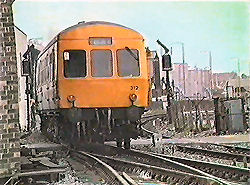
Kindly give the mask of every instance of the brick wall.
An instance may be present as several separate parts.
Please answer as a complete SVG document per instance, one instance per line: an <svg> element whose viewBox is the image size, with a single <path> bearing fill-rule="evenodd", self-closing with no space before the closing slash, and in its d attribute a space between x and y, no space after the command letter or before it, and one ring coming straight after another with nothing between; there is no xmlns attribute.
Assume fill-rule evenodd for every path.
<svg viewBox="0 0 250 185"><path fill-rule="evenodd" d="M17 70L15 40L14 29L12 9L12 4L15 0L0 0L0 177L9 176L14 173L20 169L20 136L18 120L18 85Z"/></svg>

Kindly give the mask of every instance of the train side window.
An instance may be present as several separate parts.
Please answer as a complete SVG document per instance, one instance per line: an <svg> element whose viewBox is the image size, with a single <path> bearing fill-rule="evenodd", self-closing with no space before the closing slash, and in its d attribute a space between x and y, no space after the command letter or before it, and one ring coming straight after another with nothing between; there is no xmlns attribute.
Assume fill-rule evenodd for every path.
<svg viewBox="0 0 250 185"><path fill-rule="evenodd" d="M86 51L82 50L68 50L63 52L65 53L63 54L64 58L64 76L67 78L73 78L82 77L86 77L87 72L86 65Z"/></svg>
<svg viewBox="0 0 250 185"><path fill-rule="evenodd" d="M41 62L40 69L40 84L41 86L43 82L42 81L42 74L43 76L42 69L42 64Z"/></svg>
<svg viewBox="0 0 250 185"><path fill-rule="evenodd" d="M48 69L47 70L49 62L49 56L47 52L47 54L44 61L45 66L44 67L45 72L43 73L45 73L44 76L44 82L47 82L48 80L48 74L49 76Z"/></svg>
<svg viewBox="0 0 250 185"><path fill-rule="evenodd" d="M50 66L50 82L54 81L54 63L51 63Z"/></svg>
<svg viewBox="0 0 250 185"><path fill-rule="evenodd" d="M42 59L41 62L41 85L43 85L45 81L45 72L44 74L45 70L45 59Z"/></svg>
<svg viewBox="0 0 250 185"><path fill-rule="evenodd" d="M112 55L111 50L92 50L91 53L91 66L92 76L95 77L111 77L113 74L113 68Z"/></svg>
<svg viewBox="0 0 250 185"><path fill-rule="evenodd" d="M44 72L43 74L44 70L41 70L41 85L43 85L44 79Z"/></svg>
<svg viewBox="0 0 250 185"><path fill-rule="evenodd" d="M40 73L41 75L40 70L40 63L41 65L40 61L38 64L37 77L37 84L40 85Z"/></svg>
<svg viewBox="0 0 250 185"><path fill-rule="evenodd" d="M49 82L50 80L50 70L49 65L46 69L47 72L46 77L46 81Z"/></svg>
<svg viewBox="0 0 250 185"><path fill-rule="evenodd" d="M55 75L55 70L54 72L55 66L55 58L54 49L52 49L52 52L50 54L50 68L51 72L50 79L51 82L54 81Z"/></svg>
<svg viewBox="0 0 250 185"><path fill-rule="evenodd" d="M46 83L45 82L46 76L45 77L46 72L45 74L45 67L42 72L42 84Z"/></svg>
<svg viewBox="0 0 250 185"><path fill-rule="evenodd" d="M138 50L134 49L129 49L129 51L126 49L121 49L117 50L117 55L118 71L118 75L121 77L136 77L140 75L140 69L139 58L139 54Z"/></svg>

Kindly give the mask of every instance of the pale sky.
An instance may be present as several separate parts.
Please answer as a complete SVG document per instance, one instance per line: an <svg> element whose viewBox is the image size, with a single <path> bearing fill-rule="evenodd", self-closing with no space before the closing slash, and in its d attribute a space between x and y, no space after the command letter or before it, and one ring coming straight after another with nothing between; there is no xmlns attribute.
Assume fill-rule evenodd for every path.
<svg viewBox="0 0 250 185"><path fill-rule="evenodd" d="M239 58L241 62L240 67L242 72L249 74L250 52L250 3L246 1L238 2L229 1L213 2L189 2L149 1L76 1L57 1L53 0L41 1L35 0L31 1L17 0L14 3L14 20L16 25L27 34L29 38L37 38L42 37L44 42L48 42L52 38L60 31L81 21L106 21L120 24L131 28L141 33L147 39L147 44L151 50L160 49L155 40L160 39L166 46L170 47L172 43L183 42L185 49L185 62L192 67L196 66L200 68L208 67L208 54L201 51L211 51L213 60L213 66L212 68L214 72L226 72L237 71L236 58ZM182 62L181 58L182 54L180 44L173 44L173 62Z"/></svg>

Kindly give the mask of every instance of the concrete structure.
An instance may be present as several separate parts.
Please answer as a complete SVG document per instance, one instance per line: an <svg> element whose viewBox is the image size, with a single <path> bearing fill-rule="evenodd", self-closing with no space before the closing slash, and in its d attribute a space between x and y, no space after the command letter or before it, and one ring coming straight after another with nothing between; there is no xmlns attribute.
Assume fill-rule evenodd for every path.
<svg viewBox="0 0 250 185"><path fill-rule="evenodd" d="M227 131L228 129L229 133L236 133L241 131L245 131L245 127L243 123L243 117L242 104L242 100L240 99L236 99L238 100L233 100L225 101L224 104L226 108L227 112L226 116L228 117L227 122L226 120L227 127Z"/></svg>
<svg viewBox="0 0 250 185"><path fill-rule="evenodd" d="M26 84L25 77L21 76L21 66L22 56L25 52L27 49L27 35L21 30L17 27L15 26L14 30L15 30L16 49L17 63L18 82L19 82L18 94L19 100L18 98L19 106L19 119L21 128L23 131L26 127L27 123L27 113L26 94L25 95Z"/></svg>
<svg viewBox="0 0 250 185"><path fill-rule="evenodd" d="M229 80L225 89L225 97L229 99L236 99L240 97L243 101L244 112L245 114L245 119L243 120L248 126L250 129L250 77L246 78L243 78L245 79L239 78L231 79ZM239 92L239 88L240 86L240 90Z"/></svg>
<svg viewBox="0 0 250 185"><path fill-rule="evenodd" d="M18 84L17 67L16 56L15 39L13 19L12 8L12 4L15 0L0 0L0 7L1 11L0 16L0 77L0 177L4 177L9 176L20 170L20 140L18 108Z"/></svg>

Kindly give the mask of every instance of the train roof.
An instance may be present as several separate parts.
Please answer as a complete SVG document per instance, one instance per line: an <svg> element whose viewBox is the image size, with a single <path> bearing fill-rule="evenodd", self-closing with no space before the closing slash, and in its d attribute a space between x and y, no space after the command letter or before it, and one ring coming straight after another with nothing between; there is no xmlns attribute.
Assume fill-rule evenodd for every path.
<svg viewBox="0 0 250 185"><path fill-rule="evenodd" d="M126 29L133 31L139 34L140 34L140 33L132 29L122 25L114 23L102 21L91 21L89 22L79 22L79 23L68 28L67 28L59 33L59 35L63 33L66 33L74 30L79 28L83 28L91 26L103 25L112 26L120 27Z"/></svg>
<svg viewBox="0 0 250 185"><path fill-rule="evenodd" d="M41 55L43 55L44 52L50 48L50 46L54 44L54 43L58 41L60 35L66 33L73 31L79 28L85 28L91 26L103 25L112 26L120 27L126 29L130 30L140 35L141 35L140 33L132 29L122 25L114 23L102 21L92 21L88 22L80 22L77 24L67 28L57 34L47 45L40 53L38 57L39 59Z"/></svg>

